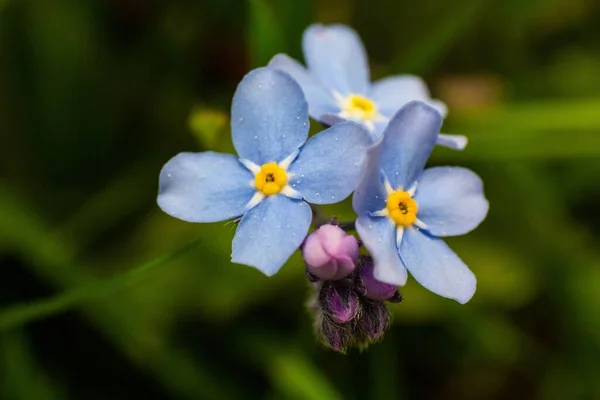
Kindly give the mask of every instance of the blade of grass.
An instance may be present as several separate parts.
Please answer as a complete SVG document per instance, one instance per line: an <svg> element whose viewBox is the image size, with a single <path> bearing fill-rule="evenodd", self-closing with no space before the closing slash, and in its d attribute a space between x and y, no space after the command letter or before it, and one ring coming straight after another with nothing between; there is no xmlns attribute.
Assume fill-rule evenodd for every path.
<svg viewBox="0 0 600 400"><path fill-rule="evenodd" d="M137 307L125 296L121 298L101 297L97 301L81 302L81 310L84 317L89 319L136 367L147 372L178 398L187 399L210 398L242 398L235 386L222 384L212 371L203 367L202 360L182 350L176 343L171 343L158 329L151 329L145 321L136 313ZM25 199L17 195L8 187L0 184L0 249L20 256L37 276L52 285L68 291L71 287L81 287L94 284L98 278L87 268L82 268L81 262L76 262L73 243L58 235L54 235L32 205Z"/></svg>
<svg viewBox="0 0 600 400"><path fill-rule="evenodd" d="M165 265L174 259L188 251L198 244L198 240L194 240L178 249L117 276L67 291L53 298L36 301L26 304L16 305L0 311L0 330L10 329L44 318L67 311L77 306L82 302L105 296L136 284L147 278L160 267Z"/></svg>

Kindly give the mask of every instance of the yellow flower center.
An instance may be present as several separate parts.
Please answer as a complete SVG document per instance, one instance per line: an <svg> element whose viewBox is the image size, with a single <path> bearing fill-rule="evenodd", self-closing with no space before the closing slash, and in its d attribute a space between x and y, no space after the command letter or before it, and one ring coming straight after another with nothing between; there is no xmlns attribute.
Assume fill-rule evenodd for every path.
<svg viewBox="0 0 600 400"><path fill-rule="evenodd" d="M371 100L367 98L360 95L353 94L346 97L343 101L343 112L347 113L351 117L365 120L369 120L373 119L377 116L378 112L375 103Z"/></svg>
<svg viewBox="0 0 600 400"><path fill-rule="evenodd" d="M271 195L279 193L287 183L288 177L285 169L273 162L271 162L261 166L260 171L255 176L255 188L266 195Z"/></svg>
<svg viewBox="0 0 600 400"><path fill-rule="evenodd" d="M387 199L387 210L390 218L398 225L405 227L412 225L416 221L418 209L416 201L412 199L409 193L400 190L391 193Z"/></svg>

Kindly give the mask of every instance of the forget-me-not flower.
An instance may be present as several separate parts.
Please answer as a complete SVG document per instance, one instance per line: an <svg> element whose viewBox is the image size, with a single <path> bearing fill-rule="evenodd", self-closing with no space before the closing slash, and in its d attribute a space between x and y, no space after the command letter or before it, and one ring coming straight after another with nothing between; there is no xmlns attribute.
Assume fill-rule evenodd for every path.
<svg viewBox="0 0 600 400"><path fill-rule="evenodd" d="M308 102L311 117L328 125L335 123L340 119L356 121L366 126L375 141L380 137L390 118L404 105L410 101L420 100L434 107L445 117L447 110L445 104L438 100L431 99L426 85L419 77L408 75L391 76L371 83L368 61L362 41L354 30L347 26L338 24L326 26L319 24L313 24L306 29L303 36L303 51L307 68L285 54L278 54L269 62L269 66L283 70L291 74L303 88ZM440 134L437 140L438 144L456 149L463 149L467 143L466 136Z"/></svg>
<svg viewBox="0 0 600 400"><path fill-rule="evenodd" d="M438 167L422 170L436 142L442 118L436 110L421 102L415 101L407 104L391 119L384 132L383 139L368 151L366 170L354 194L353 206L359 217L356 223L357 231L374 260L374 275L379 281L397 285L405 285L408 270L419 283L436 294L465 303L473 296L476 288L476 277L440 237L462 235L474 229L487 215L488 203L484 196L481 179L468 169L457 167Z"/></svg>
<svg viewBox="0 0 600 400"><path fill-rule="evenodd" d="M318 204L336 203L349 196L356 186L363 169L366 150L370 143L369 135L361 125L351 122L336 125L306 141L309 129L308 107L301 88L293 78L286 73L270 68L259 68L246 75L238 87L233 99L231 117L233 144L239 156L212 152L192 153L180 153L167 162L160 174L158 204L167 214L189 222L215 222L241 217L233 242L232 261L256 267L267 275L275 274L303 241L311 224L312 212L307 202Z"/></svg>

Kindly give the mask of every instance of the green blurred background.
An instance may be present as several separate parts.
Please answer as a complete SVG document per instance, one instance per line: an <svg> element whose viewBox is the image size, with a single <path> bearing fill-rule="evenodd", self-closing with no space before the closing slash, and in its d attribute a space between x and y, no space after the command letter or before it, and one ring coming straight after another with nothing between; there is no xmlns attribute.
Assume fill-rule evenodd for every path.
<svg viewBox="0 0 600 400"><path fill-rule="evenodd" d="M0 355L0 399L392 399L600 399L600 89L600 3L595 0L436 0L333 0L329 1L239 0L0 0ZM405 302L392 306L395 322L382 341L363 353L335 354L316 343L304 305L309 290L297 255L273 278L229 261L233 224L190 224L165 216L155 205L159 169L179 151L232 150L227 116L234 88L248 69L265 64L275 52L285 52L301 60L301 33L312 22L344 22L358 30L369 52L373 78L411 72L425 77L435 97L445 100L451 109L443 131L468 135L471 144L461 153L437 147L430 164L461 164L482 175L491 207L489 216L477 231L448 241L478 276L478 292L465 306L431 294L410 279L403 291ZM134 268L184 245L196 237L201 242L176 260L139 271ZM34 303L36 319L26 323L30 308L17 305L51 297L75 288L59 304ZM349 202L326 209L346 220L353 217Z"/></svg>

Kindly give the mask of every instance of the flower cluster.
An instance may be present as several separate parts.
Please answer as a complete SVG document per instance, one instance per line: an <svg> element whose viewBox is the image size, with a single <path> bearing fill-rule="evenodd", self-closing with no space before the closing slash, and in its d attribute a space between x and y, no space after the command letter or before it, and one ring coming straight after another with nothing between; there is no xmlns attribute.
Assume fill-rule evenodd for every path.
<svg viewBox="0 0 600 400"><path fill-rule="evenodd" d="M473 296L476 286L475 276L441 238L468 233L485 218L488 208L479 176L466 169L455 167L424 168L435 143L456 149L463 149L467 142L465 136L440 134L440 128L447 109L441 101L431 99L422 79L407 75L390 77L371 83L364 47L355 31L343 25L312 25L304 32L303 45L306 67L283 54L275 55L268 66L253 70L243 78L233 97L231 115L231 135L237 155L210 152L178 154L166 163L160 174L158 204L167 214L188 222L217 222L232 219L237 223L231 258L233 262L253 266L267 275L274 275L297 249L302 251L313 293L310 308L314 315L317 334L332 350L343 351L350 346L363 347L381 338L391 318L385 302L399 302L402 298L396 287L406 284L408 272L422 285L436 294L465 303ZM309 233L311 225L317 225L318 205L337 203L351 196L357 220L338 224L335 219ZM329 127L308 139L309 116ZM360 240L346 232L353 230L358 233ZM361 246L370 254L359 255Z"/></svg>

